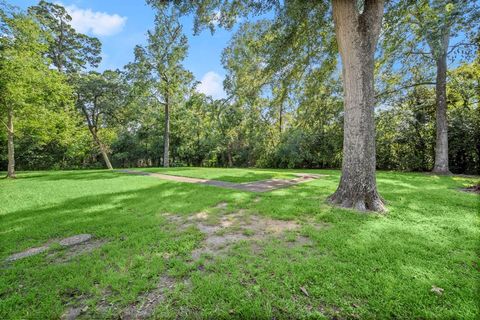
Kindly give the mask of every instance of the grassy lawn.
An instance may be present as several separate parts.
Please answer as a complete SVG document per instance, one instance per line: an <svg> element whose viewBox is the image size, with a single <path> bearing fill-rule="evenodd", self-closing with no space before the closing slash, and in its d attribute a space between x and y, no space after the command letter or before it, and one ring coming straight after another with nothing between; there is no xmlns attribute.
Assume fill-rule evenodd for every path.
<svg viewBox="0 0 480 320"><path fill-rule="evenodd" d="M472 178L434 176L422 174L379 172L378 178L379 191L388 202L389 213L385 216L358 213L330 207L324 201L337 187L340 171L298 170L329 175L320 179L288 188L260 194L224 189L211 186L164 181L156 178L103 171L73 171L20 173L17 180L0 180L0 319L42 319L59 318L69 306L82 304L82 318L117 318L128 306L141 304L146 292L154 291L162 275L175 282L164 294L163 301L155 306L153 317L162 319L189 318L253 318L257 319L328 318L425 318L478 319L480 315L478 300L480 278L479 221L479 196L456 190L474 182ZM186 221L200 212L205 213L214 225L223 216L238 214L278 220L292 220L298 224L298 229L285 231L281 235L255 240L254 232L245 232L245 238L231 246L221 255L203 254L200 259L192 259L192 252L203 245L206 235L194 225L179 226L173 216ZM3 262L11 254L57 239L87 232L107 242L93 251L62 260L66 249L54 247L51 251L10 263ZM290 178L294 170L265 170L174 168L155 172L235 182L242 182L273 178ZM302 245L294 244L298 236L309 240ZM431 291L432 286L444 289L441 295Z"/></svg>
<svg viewBox="0 0 480 320"><path fill-rule="evenodd" d="M195 178L203 178L222 181L239 183L248 182L271 179L288 179L295 178L294 173L285 170L263 169L246 169L224 168L142 168L137 170L147 172L151 172ZM303 170L298 172L304 172Z"/></svg>

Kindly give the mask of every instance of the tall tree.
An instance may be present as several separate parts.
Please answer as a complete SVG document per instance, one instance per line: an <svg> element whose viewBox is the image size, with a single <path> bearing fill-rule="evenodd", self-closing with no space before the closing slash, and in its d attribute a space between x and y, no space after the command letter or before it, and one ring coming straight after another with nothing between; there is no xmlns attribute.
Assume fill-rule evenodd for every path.
<svg viewBox="0 0 480 320"><path fill-rule="evenodd" d="M189 71L185 70L181 63L186 57L188 48L187 39L182 32L182 27L179 21L179 11L173 6L163 6L156 14L154 29L148 32L148 44L144 47L138 45L135 49L135 62L126 67L135 78L137 78L138 86L149 93L156 101L160 105L164 107L164 131L163 142L164 146L163 159L163 167L169 167L170 151L170 128L171 113L175 106L185 102L185 98L192 88L193 75Z"/></svg>
<svg viewBox="0 0 480 320"><path fill-rule="evenodd" d="M97 67L101 60L101 42L96 38L92 37L76 32L71 25L71 17L63 6L42 0L38 5L29 8L29 12L38 20L46 36L46 41L48 45L48 50L47 55L51 60L53 64L59 71L69 73L77 72L88 66L93 67Z"/></svg>
<svg viewBox="0 0 480 320"><path fill-rule="evenodd" d="M106 144L102 139L101 135L107 126L117 123L121 118L122 108L125 104L126 89L119 73L114 71L107 70L101 74L94 72L79 75L75 80L76 102L78 108L84 117L94 141L100 152L108 169L113 169L111 162L108 155L108 148Z"/></svg>
<svg viewBox="0 0 480 320"><path fill-rule="evenodd" d="M46 49L41 43L41 31L38 25L28 16L21 13L9 11L9 9L0 7L0 27L2 36L0 38L0 109L7 119L0 119L7 129L8 157L8 166L7 177L15 179L15 147L14 140L15 134L14 125L16 116L20 115L25 108L40 106L51 101L57 100L67 101L70 93L63 77L57 71L49 69L49 60L43 57ZM33 113L37 110L31 108L28 112Z"/></svg>
<svg viewBox="0 0 480 320"><path fill-rule="evenodd" d="M435 158L433 172L441 174L450 174L448 154L447 89L447 81L448 61L455 61L461 58L469 58L474 45L470 40L478 29L479 7L474 1L456 0L422 0L420 1L391 1L387 20L390 28L385 36L386 57L390 59L392 64L398 64L398 60L404 65L394 77L400 78L402 82L407 83L406 87L427 84L435 85L436 105L436 131ZM410 76L418 74L417 69L422 69L423 79ZM404 79L410 77L416 80ZM389 53L394 50L394 54Z"/></svg>
<svg viewBox="0 0 480 320"><path fill-rule="evenodd" d="M336 32L337 43L342 60L345 117L344 122L344 138L342 172L340 184L336 192L330 197L331 201L344 207L352 207L360 211L369 210L380 211L384 209L383 202L377 191L375 177L376 163L375 144L374 107L375 100L374 83L374 57L376 46L380 32L383 14L383 0L366 0L359 9L355 1L343 0L333 0L333 14Z"/></svg>
<svg viewBox="0 0 480 320"><path fill-rule="evenodd" d="M345 103L344 138L344 151L341 180L338 189L330 198L331 202L347 208L353 208L363 211L368 210L383 211L385 207L376 187L375 166L374 95L374 54L382 23L384 0L374 0L355 1L349 0L332 0L331 12L324 1L314 2L295 0L282 2L274 0L257 1L253 0L209 0L198 2L176 2L182 12L196 14L195 26L197 31L206 26L213 30L217 24L228 28L235 24L239 15L243 18L268 12L273 13L274 26L287 26L285 33L281 32L276 33L278 45L274 47L274 61L280 62L277 67L281 70L288 70L291 64L287 57L294 58L296 54L307 58L305 65L312 67L321 64L325 59L323 50L308 50L321 48L311 47L308 41L296 42L302 35L312 35L316 36L305 38L315 43L320 39L328 38L332 16L334 21L336 40L341 55ZM166 3L161 0L149 0L148 2L160 8ZM298 32L303 28L305 32ZM307 8L311 10L298 10Z"/></svg>

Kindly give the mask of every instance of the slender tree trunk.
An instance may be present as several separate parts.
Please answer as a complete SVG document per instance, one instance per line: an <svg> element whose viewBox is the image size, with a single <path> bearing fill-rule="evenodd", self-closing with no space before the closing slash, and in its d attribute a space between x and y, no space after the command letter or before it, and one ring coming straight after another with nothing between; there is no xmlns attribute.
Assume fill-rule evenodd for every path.
<svg viewBox="0 0 480 320"><path fill-rule="evenodd" d="M169 108L168 99L165 105L165 121L164 142L164 147L163 166L166 168L170 167L169 166L169 159L170 131L170 119Z"/></svg>
<svg viewBox="0 0 480 320"><path fill-rule="evenodd" d="M447 56L446 51L436 60L437 69L436 82L436 135L435 158L435 162L433 172L440 174L450 174L448 158L448 134L447 111L446 88L447 66Z"/></svg>
<svg viewBox="0 0 480 320"><path fill-rule="evenodd" d="M7 120L7 134L8 156L8 161L7 178L16 178L15 169L15 165L14 144L14 129L13 116L13 112L10 108L8 111Z"/></svg>
<svg viewBox="0 0 480 320"><path fill-rule="evenodd" d="M229 144L227 147L227 153L228 165L229 167L233 167L233 160L232 156L231 147Z"/></svg>
<svg viewBox="0 0 480 320"><path fill-rule="evenodd" d="M98 137L98 136L95 131L91 130L94 140L98 146L103 158L106 165L108 169L112 170L113 168L109 159L108 154L104 145Z"/></svg>
<svg viewBox="0 0 480 320"><path fill-rule="evenodd" d="M370 210L375 211L385 211L383 200L377 191L375 174L376 166L375 142L374 107L374 54L380 31L383 14L383 0L365 0L363 12L358 12L356 1L348 0L333 0L333 13L337 42L342 60L342 68L344 95L344 134L342 174L339 186L335 193L329 198L332 203L346 208L352 208L362 211Z"/></svg>
<svg viewBox="0 0 480 320"><path fill-rule="evenodd" d="M280 104L279 113L279 131L280 135L282 134L283 122L283 100Z"/></svg>

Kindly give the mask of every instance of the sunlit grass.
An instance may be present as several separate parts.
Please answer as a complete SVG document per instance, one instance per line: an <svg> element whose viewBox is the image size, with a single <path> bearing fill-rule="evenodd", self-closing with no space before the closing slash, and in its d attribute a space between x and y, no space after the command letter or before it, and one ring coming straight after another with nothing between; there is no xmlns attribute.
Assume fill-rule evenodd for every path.
<svg viewBox="0 0 480 320"><path fill-rule="evenodd" d="M389 172L378 172L378 188L390 208L387 215L362 214L330 207L324 200L338 185L339 172L332 170L280 170L173 168L165 173L238 182L272 178L289 178L293 172L309 172L329 175L318 180L271 192L257 194L202 185L181 183L99 170L81 171L20 173L17 180L0 180L0 259L27 248L40 245L50 240L87 232L109 242L92 253L77 256L70 262L54 263L44 254L1 266L0 291L0 319L38 319L59 318L71 302L83 298L89 306L85 316L97 318L107 317L96 308L103 298L118 308L109 315L116 318L123 308L135 302L142 293L154 287L160 275L168 274L178 280L178 285L157 308L155 318L317 318L337 316L341 318L430 318L474 319L480 316L478 305L479 261L479 215L480 201L477 195L456 191L461 187L473 183L475 179ZM203 211L219 214L213 207L224 200L230 213L244 208L250 213L277 219L293 219L302 224L301 234L312 240L312 246L291 248L284 241L273 240L266 243L260 252L255 252L247 245L240 243L232 248L229 254L205 265L203 270L189 260L192 251L202 244L203 234L194 228L176 229L165 217L165 213L187 216ZM431 292L432 285L444 288L442 296ZM329 227L321 229L312 228L311 223L323 223ZM307 289L308 296L301 292L300 287Z"/></svg>

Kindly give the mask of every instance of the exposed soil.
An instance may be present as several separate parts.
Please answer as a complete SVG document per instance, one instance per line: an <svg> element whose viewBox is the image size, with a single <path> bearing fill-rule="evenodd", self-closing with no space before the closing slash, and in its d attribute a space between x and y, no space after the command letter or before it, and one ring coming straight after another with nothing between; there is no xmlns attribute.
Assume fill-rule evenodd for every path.
<svg viewBox="0 0 480 320"><path fill-rule="evenodd" d="M66 238L65 238L59 241L59 244L63 246L68 247L80 244L85 242L91 239L92 237L92 235L88 234L81 234Z"/></svg>
<svg viewBox="0 0 480 320"><path fill-rule="evenodd" d="M10 256L6 259L7 262L19 260L25 258L32 256L37 255L48 250L49 250L50 246L48 245L44 245L39 247L30 248L22 252L17 253Z"/></svg>
<svg viewBox="0 0 480 320"><path fill-rule="evenodd" d="M91 252L107 243L107 241L103 239L98 239L96 240L92 240L72 246L69 250L52 252L52 253L47 255L47 258L51 258L51 262L56 263L63 263L67 262L80 255Z"/></svg>
<svg viewBox="0 0 480 320"><path fill-rule="evenodd" d="M74 307L67 309L67 311L61 316L61 320L74 320L78 318L81 315L82 311L82 307Z"/></svg>
<svg viewBox="0 0 480 320"><path fill-rule="evenodd" d="M469 187L463 188L461 188L460 191L473 193L478 194L480 194L480 185L474 185Z"/></svg>
<svg viewBox="0 0 480 320"><path fill-rule="evenodd" d="M92 235L88 234L80 234L58 240L53 239L49 241L41 246L27 249L27 250L14 254L5 259L6 262L10 262L26 258L32 256L37 255L44 252L52 250L52 245L57 244L70 250L65 254L71 258L82 253L91 251L105 243L105 241L98 240L92 241ZM54 252L49 255L49 257L54 256L58 252Z"/></svg>
<svg viewBox="0 0 480 320"><path fill-rule="evenodd" d="M312 246L313 242L310 238L297 234L302 225L294 221L273 219L250 214L243 209L233 213L226 214L225 210L229 205L225 202L221 202L212 208L214 212L202 211L188 217L174 214L166 214L169 223L179 230L194 227L204 234L204 238L200 246L191 253L190 260L193 264L202 258L207 258L206 263L211 259L227 255L230 248L235 244L241 241L247 241L253 254L258 255L262 254L265 242L271 239L281 239L287 247ZM158 305L164 302L167 295L181 280L188 284L190 279L180 280L164 274L160 278L155 288L138 296L135 303L120 311L118 317L122 319L143 319L150 318ZM63 255L62 259L69 259L74 256L104 244L99 241L90 240L81 244L74 245L75 251ZM61 319L75 320L82 315L86 315L84 303L76 303L75 306L68 308ZM117 307L107 303L106 298L96 306L96 313L107 315L109 311L117 314ZM312 224L318 228L325 228L327 224ZM196 267L200 271L205 270L205 264ZM59 257L55 257L56 261L61 261ZM287 240L286 234L290 235Z"/></svg>
<svg viewBox="0 0 480 320"><path fill-rule="evenodd" d="M157 287L153 290L138 297L138 302L135 304L130 306L123 311L120 318L124 320L139 319L145 319L150 317L153 313L157 305L161 303L165 298L165 294L174 287L176 283L175 279L166 275L160 277Z"/></svg>
<svg viewBox="0 0 480 320"><path fill-rule="evenodd" d="M309 246L313 244L312 240L307 237L298 235L298 233L292 241L285 240L285 233L298 231L302 225L294 221L286 220L278 220L249 214L244 210L240 210L235 213L221 215L219 218L215 216L210 217L208 213L203 211L184 219L176 215L168 215L169 221L179 224L179 229L184 229L193 226L203 233L205 237L200 247L199 247L192 252L191 259L194 262L198 260L203 256L214 258L215 257L225 255L231 246L241 241L248 241L251 245L255 247L255 252L261 252L261 243L271 238L283 239L288 247L299 246ZM214 208L226 208L227 203L221 203ZM320 228L326 227L327 225L314 224L315 227Z"/></svg>

